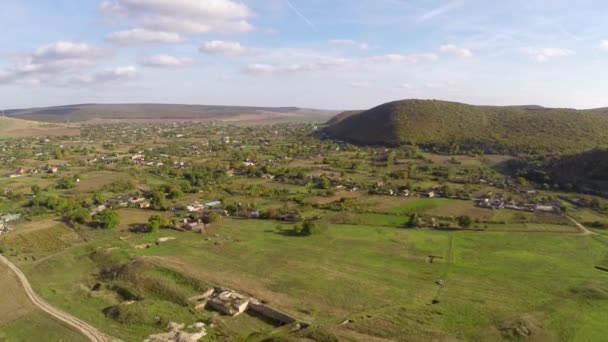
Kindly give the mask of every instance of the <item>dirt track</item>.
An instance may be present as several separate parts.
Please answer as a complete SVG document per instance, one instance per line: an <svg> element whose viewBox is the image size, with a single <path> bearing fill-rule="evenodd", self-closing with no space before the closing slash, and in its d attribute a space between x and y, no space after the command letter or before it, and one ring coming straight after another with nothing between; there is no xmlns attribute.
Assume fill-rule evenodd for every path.
<svg viewBox="0 0 608 342"><path fill-rule="evenodd" d="M40 298L34 291L25 276L16 266L3 256L0 254L0 261L7 265L17 276L27 295L34 305L58 320L74 328L92 341L99 342L107 342L112 341L112 339L100 332L95 328L81 320L59 310L53 307Z"/></svg>
<svg viewBox="0 0 608 342"><path fill-rule="evenodd" d="M569 216L566 216L569 220L577 226L581 231L582 235L601 235L590 230L581 224L573 218Z"/></svg>

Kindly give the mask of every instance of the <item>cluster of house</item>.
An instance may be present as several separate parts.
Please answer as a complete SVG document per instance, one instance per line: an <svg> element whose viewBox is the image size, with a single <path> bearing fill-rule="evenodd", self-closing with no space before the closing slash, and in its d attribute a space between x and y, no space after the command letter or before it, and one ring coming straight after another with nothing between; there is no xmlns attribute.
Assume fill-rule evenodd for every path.
<svg viewBox="0 0 608 342"><path fill-rule="evenodd" d="M495 210L501 210L505 209L521 211L534 212L540 212L561 214L562 211L560 205L548 205L530 204L518 205L513 201L508 202L501 196L497 196L493 198L486 198L479 200L474 201L477 207L484 208Z"/></svg>
<svg viewBox="0 0 608 342"><path fill-rule="evenodd" d="M12 230L10 227L3 222L0 222L0 235L7 234Z"/></svg>
<svg viewBox="0 0 608 342"><path fill-rule="evenodd" d="M124 195L126 196L121 196L114 199L109 202L113 205L120 207L127 207L132 206L141 209L146 209L150 208L151 204L149 200L145 197L140 197L128 195Z"/></svg>
<svg viewBox="0 0 608 342"><path fill-rule="evenodd" d="M0 216L0 235L7 234L11 231L13 229L6 224L9 222L15 221L21 218L21 214L5 214L7 215Z"/></svg>
<svg viewBox="0 0 608 342"><path fill-rule="evenodd" d="M109 201L108 205L100 205L90 208L90 213L92 217L104 211L110 207L108 206L117 207L123 207L121 208L133 207L141 209L147 209L151 207L151 202L145 197L140 197L128 195L120 196Z"/></svg>
<svg viewBox="0 0 608 342"><path fill-rule="evenodd" d="M48 166L45 170L40 170L36 168L30 169L26 169L22 167L18 168L14 173L9 175L9 178L14 178L21 177L27 175L33 175L41 173L44 173L55 174L59 172L59 168L55 166Z"/></svg>

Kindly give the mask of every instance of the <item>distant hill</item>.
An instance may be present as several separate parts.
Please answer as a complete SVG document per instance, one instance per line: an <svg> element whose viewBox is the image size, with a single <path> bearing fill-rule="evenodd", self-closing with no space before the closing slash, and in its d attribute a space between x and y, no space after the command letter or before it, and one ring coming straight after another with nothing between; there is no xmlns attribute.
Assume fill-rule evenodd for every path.
<svg viewBox="0 0 608 342"><path fill-rule="evenodd" d="M67 125L43 123L39 122L17 119L8 117L0 116L0 138L31 137L45 137L52 136L75 135L79 134L79 129L76 127L72 127Z"/></svg>
<svg viewBox="0 0 608 342"><path fill-rule="evenodd" d="M444 150L477 150L490 153L514 153L547 151L568 152L578 152L600 147L608 147L608 113L605 109L585 110L544 108L539 106L516 106L506 107L469 105L460 103L431 100L404 100L384 104L366 111L342 113L331 120L325 131L330 137L359 144L388 145L412 144L433 147Z"/></svg>
<svg viewBox="0 0 608 342"><path fill-rule="evenodd" d="M204 120L245 122L254 121L270 121L316 119L324 121L337 113L336 112L292 107L257 107L192 105L170 104L80 104L74 105L40 108L18 109L6 110L6 115L11 117L36 121L61 123L70 122L84 122L94 120L185 120Z"/></svg>

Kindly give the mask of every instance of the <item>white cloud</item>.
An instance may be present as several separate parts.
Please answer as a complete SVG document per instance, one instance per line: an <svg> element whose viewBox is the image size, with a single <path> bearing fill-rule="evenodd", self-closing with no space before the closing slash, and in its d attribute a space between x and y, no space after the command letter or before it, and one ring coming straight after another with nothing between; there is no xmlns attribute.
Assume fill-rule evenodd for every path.
<svg viewBox="0 0 608 342"><path fill-rule="evenodd" d="M91 46L86 44L63 41L60 41L37 48L28 55L18 57L11 66L0 71L0 83L15 83L29 85L34 85L44 83L60 83L61 78L77 73L95 66L98 61L110 55L112 51L108 49Z"/></svg>
<svg viewBox="0 0 608 342"><path fill-rule="evenodd" d="M357 41L349 39L335 39L329 41L330 45L337 46L357 47L362 50L368 50L370 46L366 43L357 42Z"/></svg>
<svg viewBox="0 0 608 342"><path fill-rule="evenodd" d="M157 56L152 56L144 59L141 64L147 67L164 68L180 68L189 66L193 64L193 59L189 58L182 58L166 55L155 55Z"/></svg>
<svg viewBox="0 0 608 342"><path fill-rule="evenodd" d="M379 66L389 64L415 64L435 61L439 58L434 54L428 53L406 55L394 54L357 59L339 58L324 56L320 56L301 54L292 54L306 60L305 62L286 64L280 62L272 63L262 63L250 64L245 68L245 72L254 75L289 74L307 72L332 71L338 71L357 70L374 66ZM287 54L284 54L283 59L276 55L275 59L284 60Z"/></svg>
<svg viewBox="0 0 608 342"><path fill-rule="evenodd" d="M421 53L419 54L411 54L407 55L395 54L391 54L380 56L371 57L366 60L369 63L375 64L396 63L401 63L416 64L424 62L433 62L438 60L440 58L438 56L432 53Z"/></svg>
<svg viewBox="0 0 608 342"><path fill-rule="evenodd" d="M424 13L418 17L418 20L422 22L429 20L449 12L463 5L463 1L459 0L455 0L457 1L452 1L444 5L434 9L428 11Z"/></svg>
<svg viewBox="0 0 608 342"><path fill-rule="evenodd" d="M571 50L563 48L545 48L539 49L533 48L529 48L524 50L525 53L538 62L546 62L554 58L565 57L570 56L575 54L575 52Z"/></svg>
<svg viewBox="0 0 608 342"><path fill-rule="evenodd" d="M99 10L109 16L131 20L147 29L168 32L187 34L218 33L241 33L250 31L254 28L247 20L255 14L247 6L240 2L229 0L115 0L102 2Z"/></svg>
<svg viewBox="0 0 608 342"><path fill-rule="evenodd" d="M215 40L213 41L207 42L201 46L199 50L204 53L211 54L223 55L232 56L236 56L246 54L249 50L237 42L232 42Z"/></svg>
<svg viewBox="0 0 608 342"><path fill-rule="evenodd" d="M469 49L455 45L451 44L441 45L440 50L443 53L447 53L452 54L460 58L469 58L473 56L473 53Z"/></svg>
<svg viewBox="0 0 608 342"><path fill-rule="evenodd" d="M108 54L109 50L97 47L93 47L86 44L63 41L59 41L48 45L43 46L37 49L32 53L32 57L38 60L76 59L85 59L102 57Z"/></svg>
<svg viewBox="0 0 608 342"><path fill-rule="evenodd" d="M602 40L600 43L600 48L603 50L608 51L608 40Z"/></svg>
<svg viewBox="0 0 608 342"><path fill-rule="evenodd" d="M123 45L142 44L178 43L185 41L179 34L170 32L159 31L155 31L139 28L129 30L114 32L107 36L107 41L117 44Z"/></svg>
<svg viewBox="0 0 608 342"><path fill-rule="evenodd" d="M123 67L118 67L101 71L94 74L90 76L80 76L72 78L69 82L76 84L95 85L99 85L116 82L132 80L137 77L137 69L133 66L127 66Z"/></svg>

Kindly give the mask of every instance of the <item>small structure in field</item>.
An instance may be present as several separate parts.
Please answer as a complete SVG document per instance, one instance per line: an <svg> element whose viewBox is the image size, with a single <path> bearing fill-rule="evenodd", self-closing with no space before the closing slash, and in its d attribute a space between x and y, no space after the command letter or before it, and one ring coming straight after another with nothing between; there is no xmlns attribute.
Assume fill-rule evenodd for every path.
<svg viewBox="0 0 608 342"><path fill-rule="evenodd" d="M207 309L215 311L228 316L236 316L245 312L251 312L256 316L261 317L266 320L272 322L278 326L282 326L290 324L297 323L299 328L308 326L308 324L300 323L295 319L264 304L257 299L240 294L232 290L218 287L211 288L201 295L190 298L190 301L194 303L197 310Z"/></svg>
<svg viewBox="0 0 608 342"><path fill-rule="evenodd" d="M246 311L250 303L250 299L238 293L228 290L224 290L212 297L207 303L207 307L208 307L225 315L234 316L238 315Z"/></svg>

